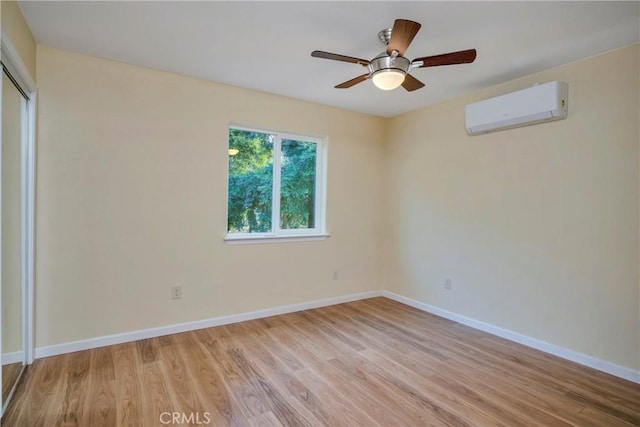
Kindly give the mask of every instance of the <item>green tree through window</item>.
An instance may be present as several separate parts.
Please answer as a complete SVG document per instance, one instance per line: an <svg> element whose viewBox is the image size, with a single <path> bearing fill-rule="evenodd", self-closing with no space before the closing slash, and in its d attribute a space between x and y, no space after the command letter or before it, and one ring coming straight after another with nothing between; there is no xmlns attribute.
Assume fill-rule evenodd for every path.
<svg viewBox="0 0 640 427"><path fill-rule="evenodd" d="M272 133L230 128L229 133L228 217L227 233L285 233L317 228L317 217L318 143L314 141L305 141L304 138L293 139ZM274 196L279 201L274 204Z"/></svg>
<svg viewBox="0 0 640 427"><path fill-rule="evenodd" d="M273 157L273 147L274 135L265 134L234 129L230 129L229 136L229 150L237 150L237 154L229 156L228 209L228 232L267 232L271 230L272 216Z"/></svg>
<svg viewBox="0 0 640 427"><path fill-rule="evenodd" d="M283 229L314 228L315 217L314 213L316 168L316 144L312 143L290 140L283 140L281 147L282 158L281 163L281 186L280 209L280 227Z"/></svg>

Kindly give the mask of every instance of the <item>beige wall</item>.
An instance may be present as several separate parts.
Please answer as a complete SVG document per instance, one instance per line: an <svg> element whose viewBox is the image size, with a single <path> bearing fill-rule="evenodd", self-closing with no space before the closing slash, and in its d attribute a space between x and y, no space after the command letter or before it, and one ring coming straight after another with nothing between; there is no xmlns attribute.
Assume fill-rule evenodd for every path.
<svg viewBox="0 0 640 427"><path fill-rule="evenodd" d="M12 0L2 0L0 3L0 27L3 34L9 37L17 52L31 76L35 81L36 73L36 43L25 21L21 11L16 1Z"/></svg>
<svg viewBox="0 0 640 427"><path fill-rule="evenodd" d="M387 192L389 211L386 257L390 260L385 286L395 292L435 306L626 367L640 369L639 258L639 46L636 45L546 71L392 119L388 130L389 140L386 148ZM464 124L464 105L552 79L569 82L569 117L565 120L474 137L466 135ZM452 290L443 289L443 280L452 278Z"/></svg>
<svg viewBox="0 0 640 427"><path fill-rule="evenodd" d="M39 118L38 123L36 253L36 346L41 346L315 300L380 288L381 264L381 194L385 120L305 102L64 52L38 45ZM327 227L331 237L325 241L232 246L223 243L226 227L227 137L229 123L328 137ZM183 300L170 300L170 286L183 285ZM332 280L333 270L339 270L339 280Z"/></svg>

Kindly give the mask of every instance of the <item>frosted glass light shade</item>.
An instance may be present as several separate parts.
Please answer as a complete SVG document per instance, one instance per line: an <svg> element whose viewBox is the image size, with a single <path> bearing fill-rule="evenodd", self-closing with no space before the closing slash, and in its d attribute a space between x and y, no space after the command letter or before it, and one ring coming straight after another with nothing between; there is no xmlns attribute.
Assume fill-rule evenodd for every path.
<svg viewBox="0 0 640 427"><path fill-rule="evenodd" d="M382 70L375 73L372 78L374 85L380 89L385 90L392 90L400 86L403 82L405 78L405 74L400 71L391 69L393 70Z"/></svg>

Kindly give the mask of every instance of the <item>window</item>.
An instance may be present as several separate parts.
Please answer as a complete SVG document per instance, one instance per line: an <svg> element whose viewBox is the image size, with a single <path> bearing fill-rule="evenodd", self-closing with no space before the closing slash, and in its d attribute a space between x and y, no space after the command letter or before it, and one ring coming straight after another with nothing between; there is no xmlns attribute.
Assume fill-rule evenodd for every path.
<svg viewBox="0 0 640 427"><path fill-rule="evenodd" d="M324 232L323 216L324 212L322 193L322 142L318 138L234 127L229 128L229 147L227 240L322 236Z"/></svg>

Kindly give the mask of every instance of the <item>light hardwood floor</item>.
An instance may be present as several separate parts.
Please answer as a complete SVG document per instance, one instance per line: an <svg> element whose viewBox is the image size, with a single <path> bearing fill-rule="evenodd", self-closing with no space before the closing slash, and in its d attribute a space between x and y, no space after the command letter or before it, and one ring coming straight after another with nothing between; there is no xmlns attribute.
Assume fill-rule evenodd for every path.
<svg viewBox="0 0 640 427"><path fill-rule="evenodd" d="M2 398L3 402L10 392L20 373L22 369L23 365L20 361L17 363L8 364L2 366Z"/></svg>
<svg viewBox="0 0 640 427"><path fill-rule="evenodd" d="M36 360L27 372L2 422L3 426L159 426L170 418L161 419L162 412L179 412L192 417L190 426L210 420L210 425L369 426L377 425L492 426L621 426L640 425L640 386L417 310L383 297L340 305Z"/></svg>

